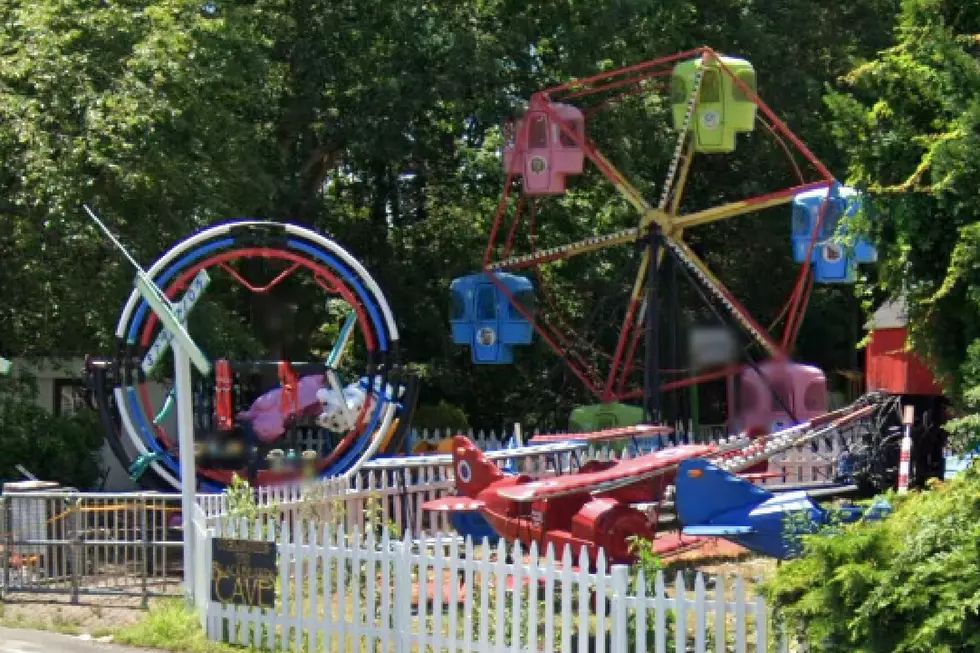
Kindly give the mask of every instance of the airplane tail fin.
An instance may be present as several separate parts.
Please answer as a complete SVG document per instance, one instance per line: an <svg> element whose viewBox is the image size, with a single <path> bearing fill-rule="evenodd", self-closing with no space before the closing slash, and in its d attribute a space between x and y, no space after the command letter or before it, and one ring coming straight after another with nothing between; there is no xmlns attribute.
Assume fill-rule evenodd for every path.
<svg viewBox="0 0 980 653"><path fill-rule="evenodd" d="M464 436L458 435L453 437L452 449L453 461L453 467L457 491L461 495L474 498L484 489L505 476L503 472L491 461L482 452L470 439Z"/></svg>
<svg viewBox="0 0 980 653"><path fill-rule="evenodd" d="M678 469L675 483L676 493L675 504L678 518L682 524L689 525L705 524L717 517L738 509L761 504L773 497L771 493L712 464L704 459L692 458L681 462Z"/></svg>

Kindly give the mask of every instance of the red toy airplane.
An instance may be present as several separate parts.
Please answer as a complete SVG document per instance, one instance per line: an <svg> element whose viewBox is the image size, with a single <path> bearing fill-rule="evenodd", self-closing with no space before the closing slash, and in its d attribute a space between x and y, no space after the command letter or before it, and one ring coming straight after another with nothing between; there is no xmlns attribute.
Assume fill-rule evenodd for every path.
<svg viewBox="0 0 980 653"><path fill-rule="evenodd" d="M611 563L632 563L636 558L630 550L628 538L636 535L652 540L655 552L663 553L697 542L703 538L681 538L680 534L656 538L656 524L644 513L628 504L662 494L663 479L674 473L680 461L710 454L717 449L711 445L682 445L620 462L589 462L576 473L535 481L526 475L506 475L465 436L454 436L453 441L453 462L458 496L445 497L424 503L422 509L444 511L480 511L495 531L506 541L519 541L527 545L536 542L541 551L551 544L560 558L567 543L576 561L583 547L593 565L601 547Z"/></svg>

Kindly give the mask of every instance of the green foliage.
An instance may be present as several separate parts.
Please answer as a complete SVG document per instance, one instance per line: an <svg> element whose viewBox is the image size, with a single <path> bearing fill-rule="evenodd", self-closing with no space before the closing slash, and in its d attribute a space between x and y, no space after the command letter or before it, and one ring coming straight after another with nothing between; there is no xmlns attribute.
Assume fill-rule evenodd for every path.
<svg viewBox="0 0 980 653"><path fill-rule="evenodd" d="M764 99L832 166L841 159L820 101L823 85L887 44L897 0L840 3L781 0L776 6L725 1L649 3L606 1L569 5L446 1L418 5L369 0L354 5L323 0L223 3L213 12L190 0L154 0L137 5L13 0L0 7L0 277L0 344L25 357L92 352L112 346L112 324L132 284L132 272L78 211L81 201L92 203L144 264L201 225L242 215L299 221L338 240L364 261L393 303L407 359L425 362L424 405L459 405L471 424L521 423L528 429L563 426L571 406L591 400L551 350L540 342L521 350L514 366L472 366L467 350L449 344L447 287L451 278L477 268L502 183L499 123L540 87L706 43L754 61ZM191 317L191 328L212 357L282 356L302 360L326 349L338 321L312 281L283 284L289 328L268 334L261 317L282 310L218 275ZM793 281L785 210L778 209L692 231L690 238L742 302L765 321L776 315ZM629 287L632 253L626 246L601 257L582 257L542 270L561 313L573 325L596 313L595 339L611 348ZM609 156L654 197L674 145L662 101L633 99L591 121L590 128ZM762 132L740 142L737 159L701 157L692 174L683 209L692 210L787 185L794 179L781 147ZM542 212L541 246L635 224L636 218L594 170ZM826 287L815 291L798 354L828 368L849 365L852 328L835 317L848 308L847 290ZM260 262L242 271L251 278L270 273Z"/></svg>
<svg viewBox="0 0 980 653"><path fill-rule="evenodd" d="M657 595L656 581L658 573L662 572L665 567L662 560L654 551L652 541L638 536L631 536L628 541L630 549L636 556L636 561L630 568L630 588L637 588L642 573L645 591L648 597ZM666 613L665 620L668 642L673 636L677 618L674 611ZM631 612L628 618L628 641L635 641L637 632L637 623L636 612ZM647 618L645 622L646 626L646 639L647 643L656 641L656 620Z"/></svg>
<svg viewBox="0 0 980 653"><path fill-rule="evenodd" d="M101 475L98 454L104 440L104 433L96 415L86 409L70 417L55 416L37 404L37 386L31 377L20 376L0 377L0 479L21 480L23 476L14 468L18 463L43 480L54 480L64 485L85 489L97 486Z"/></svg>
<svg viewBox="0 0 980 653"><path fill-rule="evenodd" d="M637 558L635 563L631 567L631 572L635 575L642 571L645 575L648 582L648 589L652 592L654 588L653 583L657 573L664 569L664 565L660 557L655 554L652 541L638 536L632 536L628 538L628 543L630 550Z"/></svg>
<svg viewBox="0 0 980 653"><path fill-rule="evenodd" d="M827 535L835 534L841 531L845 523L844 512L831 506L825 509L826 513L825 519L819 523L815 521L809 512L793 512L785 514L783 520L783 535L788 544L788 554L794 557L804 554L804 542L807 537L814 534Z"/></svg>
<svg viewBox="0 0 980 653"><path fill-rule="evenodd" d="M826 102L834 116L833 130L840 146L848 155L850 180L872 193L868 209L852 226L872 235L879 248L879 262L860 290L868 306L887 296L907 295L912 343L946 380L951 397L963 414L978 410L977 342L980 337L980 296L978 292L980 251L980 168L975 153L980 141L980 62L976 34L980 16L975 8L954 12L941 0L906 0L896 20L894 44L843 77L844 89L827 95ZM975 444L980 436L976 417L964 414L964 419L952 424L961 445Z"/></svg>
<svg viewBox="0 0 980 653"><path fill-rule="evenodd" d="M263 532L267 537L270 533L278 536L281 524L278 506L275 502L260 505L257 500L255 491L248 482L237 474L233 474L231 483L224 490L227 509L227 514L231 519L232 526L237 528L238 524L243 520L247 521L250 526L249 534L254 534L254 522L262 523Z"/></svg>
<svg viewBox="0 0 980 653"><path fill-rule="evenodd" d="M782 564L766 589L778 613L791 629L803 633L810 644L825 652L900 653L974 651L980 644L980 563L977 546L980 539L980 472L975 466L957 479L935 486L931 491L890 498L895 503L895 513L880 522L860 522L838 528L836 534L825 533L803 536L803 557Z"/></svg>
<svg viewBox="0 0 980 653"><path fill-rule="evenodd" d="M849 180L870 192L871 202L850 226L872 236L879 248L879 263L858 290L867 308L887 297L907 296L911 342L946 382L956 419L947 424L955 449L970 449L980 442L980 219L980 165L975 154L980 141L980 61L977 37L980 13L975 7L957 9L940 0L905 0L897 16L892 44L842 77L842 88L824 98L833 115L832 130L849 163ZM980 539L980 472L973 468L959 478L923 493L899 498L894 514L884 521L840 526L798 538L802 557L782 565L768 589L779 614L820 651L894 652L969 651L980 649L980 590L977 543Z"/></svg>
<svg viewBox="0 0 980 653"><path fill-rule="evenodd" d="M412 422L413 427L419 429L451 429L461 431L469 430L470 425L465 412L459 407L442 400L434 405L419 405Z"/></svg>
<svg viewBox="0 0 980 653"><path fill-rule="evenodd" d="M210 641L201 627L199 614L181 598L159 599L151 604L145 616L134 624L121 627L112 633L114 641L119 644L186 653L241 653L258 650L257 648L248 648Z"/></svg>

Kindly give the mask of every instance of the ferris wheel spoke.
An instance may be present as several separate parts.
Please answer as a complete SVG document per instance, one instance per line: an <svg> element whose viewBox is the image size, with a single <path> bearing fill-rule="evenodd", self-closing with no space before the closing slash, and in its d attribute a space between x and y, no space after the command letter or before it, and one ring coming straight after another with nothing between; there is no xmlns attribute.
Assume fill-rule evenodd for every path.
<svg viewBox="0 0 980 653"><path fill-rule="evenodd" d="M689 157L685 161L685 145L690 133L690 124L697 107L705 68L703 64L695 72L695 82L689 97L681 130L680 129L674 151L663 186L658 206L661 211L666 209L678 170L682 168L682 184L686 177L686 169L689 164ZM702 55L703 62L707 55Z"/></svg>
<svg viewBox="0 0 980 653"><path fill-rule="evenodd" d="M356 422L356 417L347 402L347 399L339 382L337 373L332 369L327 369L325 377L332 391L336 393L341 414L342 414L346 424L353 426Z"/></svg>
<svg viewBox="0 0 980 653"><path fill-rule="evenodd" d="M491 270L512 269L523 267L528 267L559 259L565 259L573 256L587 253L607 247L635 241L639 236L640 230L634 227L617 231L606 235L589 237L572 243L536 251L530 254L510 257L497 262L490 263L487 267Z"/></svg>
<svg viewBox="0 0 980 653"><path fill-rule="evenodd" d="M605 384L605 394L611 393L615 384L618 375L622 381L628 375L631 364L629 350L635 350L635 344L631 343L627 350L627 342L631 333L638 333L642 326L646 309L646 298L643 291L646 286L647 274L650 258L649 249L644 249L631 293L629 303L630 308L624 317L619 338ZM657 260L658 268L663 260L664 251L661 247L658 253ZM635 310L636 306L640 307L639 314Z"/></svg>
<svg viewBox="0 0 980 653"><path fill-rule="evenodd" d="M669 238L664 239L665 243L685 266L692 272L706 289L720 302L739 324L742 328L755 338L758 343L762 346L773 356L782 353L781 349L763 329L748 313L700 258L690 248L684 241Z"/></svg>

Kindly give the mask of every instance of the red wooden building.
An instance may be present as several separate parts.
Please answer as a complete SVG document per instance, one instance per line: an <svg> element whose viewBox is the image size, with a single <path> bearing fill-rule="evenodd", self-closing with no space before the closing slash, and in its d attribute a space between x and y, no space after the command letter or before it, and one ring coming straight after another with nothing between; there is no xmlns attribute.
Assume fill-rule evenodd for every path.
<svg viewBox="0 0 980 653"><path fill-rule="evenodd" d="M891 394L906 395L924 395L935 396L944 394L942 386L922 359L907 348L908 330L907 326L906 305L902 299L882 305L874 315L870 324L871 330L870 341L866 348L866 391L883 391Z"/></svg>

